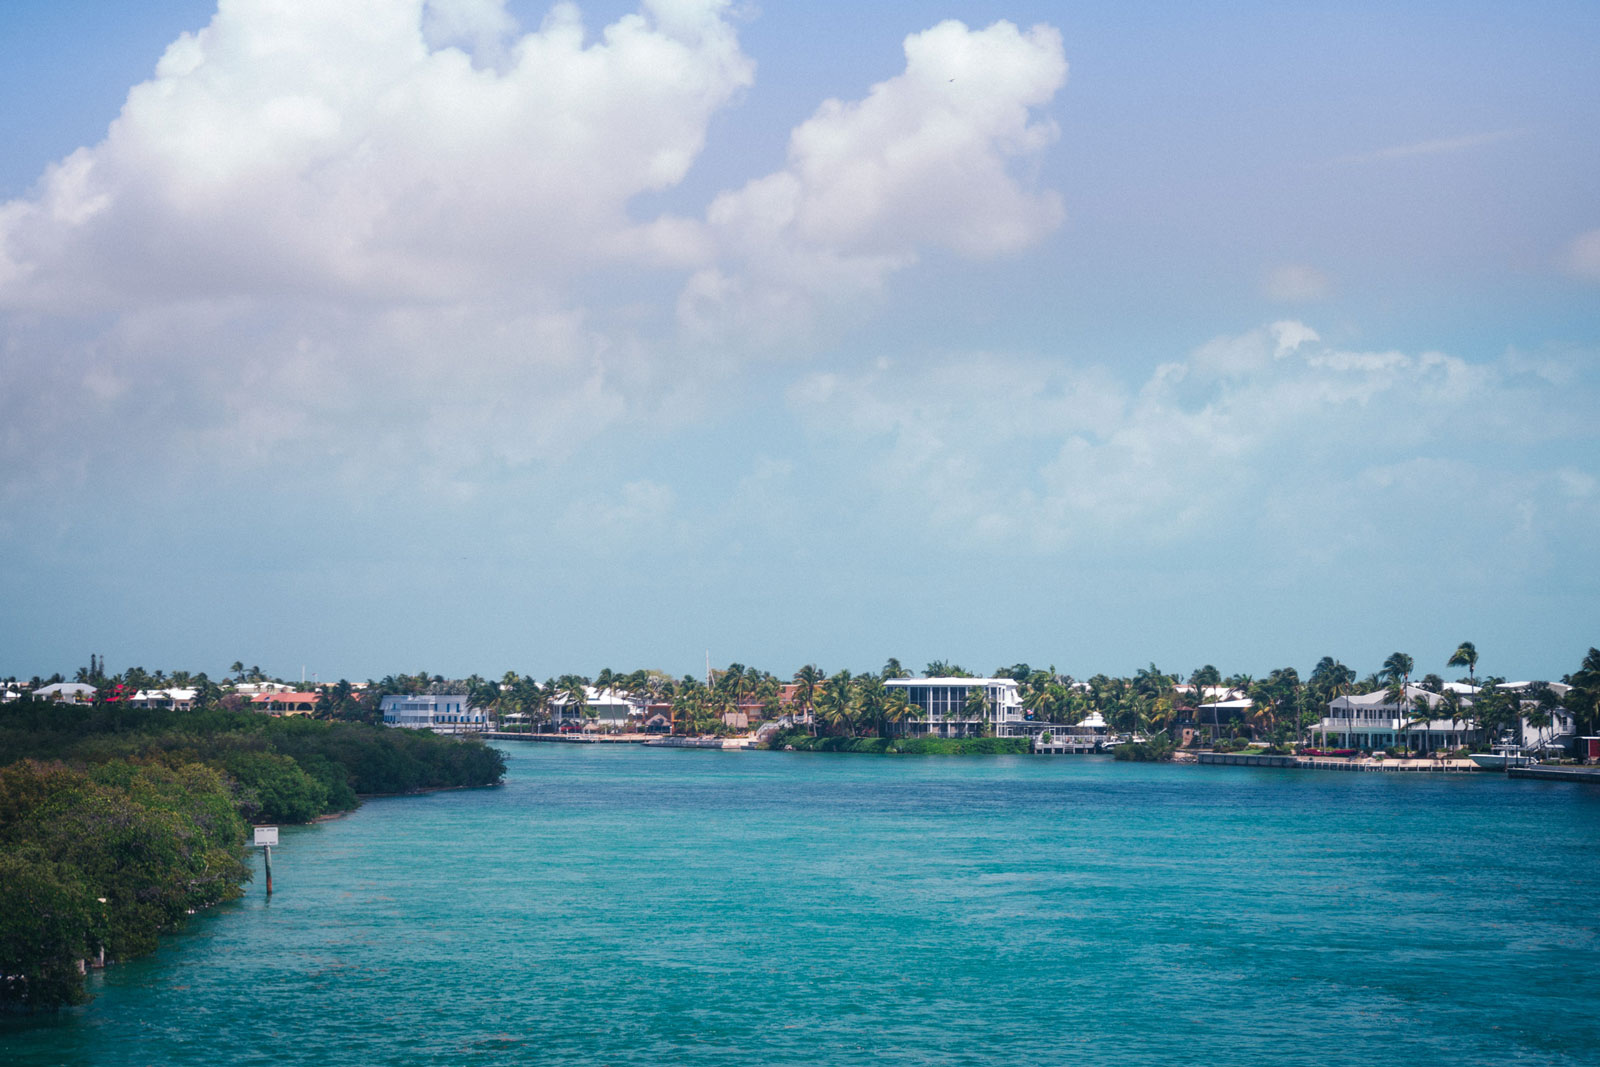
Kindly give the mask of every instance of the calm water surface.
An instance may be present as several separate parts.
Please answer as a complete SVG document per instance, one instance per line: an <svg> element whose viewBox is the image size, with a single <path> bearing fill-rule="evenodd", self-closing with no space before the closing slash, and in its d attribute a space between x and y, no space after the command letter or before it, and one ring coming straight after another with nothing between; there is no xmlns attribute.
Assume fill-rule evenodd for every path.
<svg viewBox="0 0 1600 1067"><path fill-rule="evenodd" d="M244 899L201 917L155 956L93 978L94 1004L52 1020L2 1024L0 1062L17 1065L320 1064L331 1067L401 1064L1408 1064L1600 1064L1600 789L1469 776L1355 774L1118 764L1095 758L915 758L667 751L604 746L511 744L505 787L371 802L347 819L283 832L270 904L257 883Z"/></svg>

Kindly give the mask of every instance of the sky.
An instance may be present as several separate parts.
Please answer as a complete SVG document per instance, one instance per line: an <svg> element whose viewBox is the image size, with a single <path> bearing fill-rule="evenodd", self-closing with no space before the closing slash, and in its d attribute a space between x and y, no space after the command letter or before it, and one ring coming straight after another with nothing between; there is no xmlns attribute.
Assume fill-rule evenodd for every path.
<svg viewBox="0 0 1600 1067"><path fill-rule="evenodd" d="M951 661L978 673L1022 661L1072 674L1307 669L1328 654L1367 674L1398 650L1439 674L1459 641L1475 642L1486 674L1555 679L1600 641L1600 64L1600 7L1585 3L772 3L667 0L548 5L520 0L149 0L12 0L0 12L0 604L0 675L69 674L98 652L110 667L224 672L234 660L321 682L405 672L556 675L649 667L679 674L736 661L779 672Z"/></svg>

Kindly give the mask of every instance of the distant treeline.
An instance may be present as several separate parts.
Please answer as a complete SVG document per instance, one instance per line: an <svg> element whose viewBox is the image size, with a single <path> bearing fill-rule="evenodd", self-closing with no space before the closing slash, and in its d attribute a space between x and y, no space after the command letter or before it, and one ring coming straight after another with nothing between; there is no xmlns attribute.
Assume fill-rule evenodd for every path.
<svg viewBox="0 0 1600 1067"><path fill-rule="evenodd" d="M358 806L358 796L497 783L506 769L501 754L475 740L351 723L282 718L215 708L200 710L137 709L112 701L83 706L23 700L0 706L0 1009L41 1010L84 1001L81 960L124 960L154 950L158 933L177 928L193 910L235 897L248 874L242 855L248 823L300 823Z"/></svg>

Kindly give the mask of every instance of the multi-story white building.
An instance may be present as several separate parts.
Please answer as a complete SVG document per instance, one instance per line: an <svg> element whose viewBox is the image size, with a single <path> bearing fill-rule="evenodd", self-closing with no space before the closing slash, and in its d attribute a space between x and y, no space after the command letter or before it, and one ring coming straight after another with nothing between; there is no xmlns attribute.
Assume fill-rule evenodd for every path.
<svg viewBox="0 0 1600 1067"><path fill-rule="evenodd" d="M421 695L385 695L380 702L381 717L386 726L428 730L445 733L462 733L485 732L493 727L482 710L473 706L469 697L463 694Z"/></svg>
<svg viewBox="0 0 1600 1067"><path fill-rule="evenodd" d="M1009 678L944 678L902 678L885 680L885 686L904 690L914 714L900 725L904 732L914 735L932 734L944 737L965 737L981 734L986 724L994 736L1020 736L1023 732L1024 715L1017 682ZM980 715L969 703L969 696L975 688L982 688L987 706Z"/></svg>

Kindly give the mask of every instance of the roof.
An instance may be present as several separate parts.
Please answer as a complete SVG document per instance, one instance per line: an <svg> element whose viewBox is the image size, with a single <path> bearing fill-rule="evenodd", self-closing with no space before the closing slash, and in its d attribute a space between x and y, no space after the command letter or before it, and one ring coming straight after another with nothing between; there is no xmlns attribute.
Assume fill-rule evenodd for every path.
<svg viewBox="0 0 1600 1067"><path fill-rule="evenodd" d="M88 695L96 692L96 687L92 684L63 682L49 685L35 691L35 696L50 695Z"/></svg>
<svg viewBox="0 0 1600 1067"><path fill-rule="evenodd" d="M590 707L613 706L635 707L625 691L610 688L598 689L591 686L584 686L585 702ZM565 706L570 700L564 691L550 701L553 705Z"/></svg>
<svg viewBox="0 0 1600 1067"><path fill-rule="evenodd" d="M319 694L313 692L309 693L301 692L272 692L259 694L251 699L256 703L315 703L319 698Z"/></svg>
<svg viewBox="0 0 1600 1067"><path fill-rule="evenodd" d="M928 678L906 678L886 679L884 684L895 686L960 686L969 688L978 686L991 687L989 686L1015 687L1018 683L1012 678L931 677L930 677Z"/></svg>
<svg viewBox="0 0 1600 1067"><path fill-rule="evenodd" d="M178 687L152 690L141 690L134 694L132 700L170 699L176 702L194 701L197 691L196 689Z"/></svg>
<svg viewBox="0 0 1600 1067"><path fill-rule="evenodd" d="M1425 698L1431 707L1436 705L1443 699L1442 694L1433 692L1416 685L1405 685L1403 699L1398 703L1390 699L1386 688L1375 690L1369 693L1340 696L1329 702L1329 707L1410 707L1413 701L1419 697Z"/></svg>

